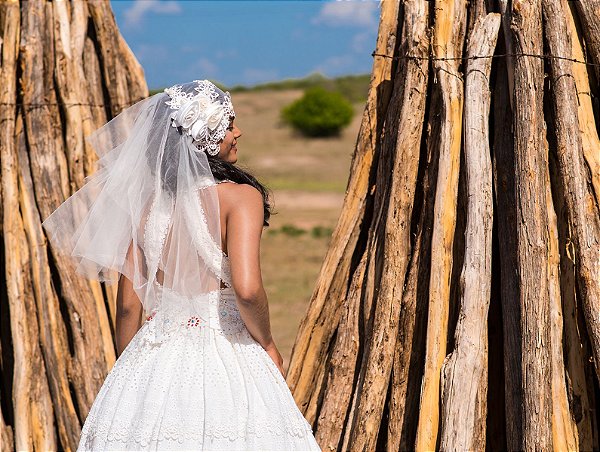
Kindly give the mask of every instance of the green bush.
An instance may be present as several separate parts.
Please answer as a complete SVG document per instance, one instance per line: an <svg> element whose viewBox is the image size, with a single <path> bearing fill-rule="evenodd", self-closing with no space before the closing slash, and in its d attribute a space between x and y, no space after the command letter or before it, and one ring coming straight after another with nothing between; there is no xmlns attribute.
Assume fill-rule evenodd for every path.
<svg viewBox="0 0 600 452"><path fill-rule="evenodd" d="M290 224L285 224L280 227L280 232L286 235L294 237L297 236L304 234L307 232L305 229L299 228L297 226Z"/></svg>
<svg viewBox="0 0 600 452"><path fill-rule="evenodd" d="M333 232L332 228L321 226L314 226L311 231L311 235L315 238L329 237L331 236Z"/></svg>
<svg viewBox="0 0 600 452"><path fill-rule="evenodd" d="M305 135L316 137L329 136L339 134L340 130L351 122L353 114L353 110L352 106L340 93L328 91L321 87L315 86L305 91L303 97L289 105L282 110L282 119L286 122Z"/></svg>

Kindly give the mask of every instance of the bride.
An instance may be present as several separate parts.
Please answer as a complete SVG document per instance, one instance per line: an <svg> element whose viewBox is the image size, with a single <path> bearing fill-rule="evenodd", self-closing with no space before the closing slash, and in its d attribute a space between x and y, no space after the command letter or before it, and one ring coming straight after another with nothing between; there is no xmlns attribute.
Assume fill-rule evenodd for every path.
<svg viewBox="0 0 600 452"><path fill-rule="evenodd" d="M99 157L97 171L86 179L86 184L48 217L43 224L54 252L65 253L73 258L77 271L88 278L118 285L116 327L117 360L107 376L87 416L81 432L79 450L320 450L309 424L298 409L283 376L283 361L270 332L268 303L261 279L259 249L262 228L268 225L270 210L267 191L256 179L237 166L237 142L242 133L234 123L235 115L230 95L204 79L189 83L173 86L128 108L88 138Z"/></svg>

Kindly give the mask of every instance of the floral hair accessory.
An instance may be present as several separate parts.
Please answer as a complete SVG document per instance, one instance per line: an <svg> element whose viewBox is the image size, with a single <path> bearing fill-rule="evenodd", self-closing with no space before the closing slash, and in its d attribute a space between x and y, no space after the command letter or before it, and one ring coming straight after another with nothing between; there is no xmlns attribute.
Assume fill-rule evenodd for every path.
<svg viewBox="0 0 600 452"><path fill-rule="evenodd" d="M204 151L213 156L219 153L219 143L225 136L231 118L235 116L230 94L221 90L208 80L195 80L196 86L193 92L184 92L181 85L175 85L164 90L171 100L164 102L174 110L170 116L172 120L171 125L175 127L181 127L183 132L191 137L199 151Z"/></svg>

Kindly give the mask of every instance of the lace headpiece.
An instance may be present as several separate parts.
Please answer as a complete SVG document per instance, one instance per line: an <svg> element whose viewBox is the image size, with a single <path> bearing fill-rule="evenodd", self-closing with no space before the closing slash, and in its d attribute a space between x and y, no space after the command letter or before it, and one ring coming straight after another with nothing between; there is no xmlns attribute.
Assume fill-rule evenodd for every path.
<svg viewBox="0 0 600 452"><path fill-rule="evenodd" d="M173 127L181 127L184 132L191 136L197 148L213 156L219 153L219 141L224 138L231 118L235 115L229 91L223 92L208 80L195 80L196 86L193 93L183 91L181 85L175 85L164 90L171 100L166 102L174 111L170 115Z"/></svg>

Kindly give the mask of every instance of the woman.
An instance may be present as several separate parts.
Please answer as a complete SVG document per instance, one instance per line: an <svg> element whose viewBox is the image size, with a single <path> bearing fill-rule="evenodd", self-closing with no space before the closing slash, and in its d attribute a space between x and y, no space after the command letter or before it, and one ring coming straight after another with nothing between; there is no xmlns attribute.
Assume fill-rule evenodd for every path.
<svg viewBox="0 0 600 452"><path fill-rule="evenodd" d="M44 222L54 252L68 253L77 263L76 270L89 278L118 284L116 334L118 358L97 395L84 424L78 450L319 450L310 426L299 411L283 377L282 358L271 336L267 298L260 277L259 246L262 228L268 225L270 209L266 190L256 179L234 165L237 160L237 141L242 133L234 123L235 115L229 94L205 79L170 88L129 108L96 132L89 140L100 157L97 172Z"/></svg>

